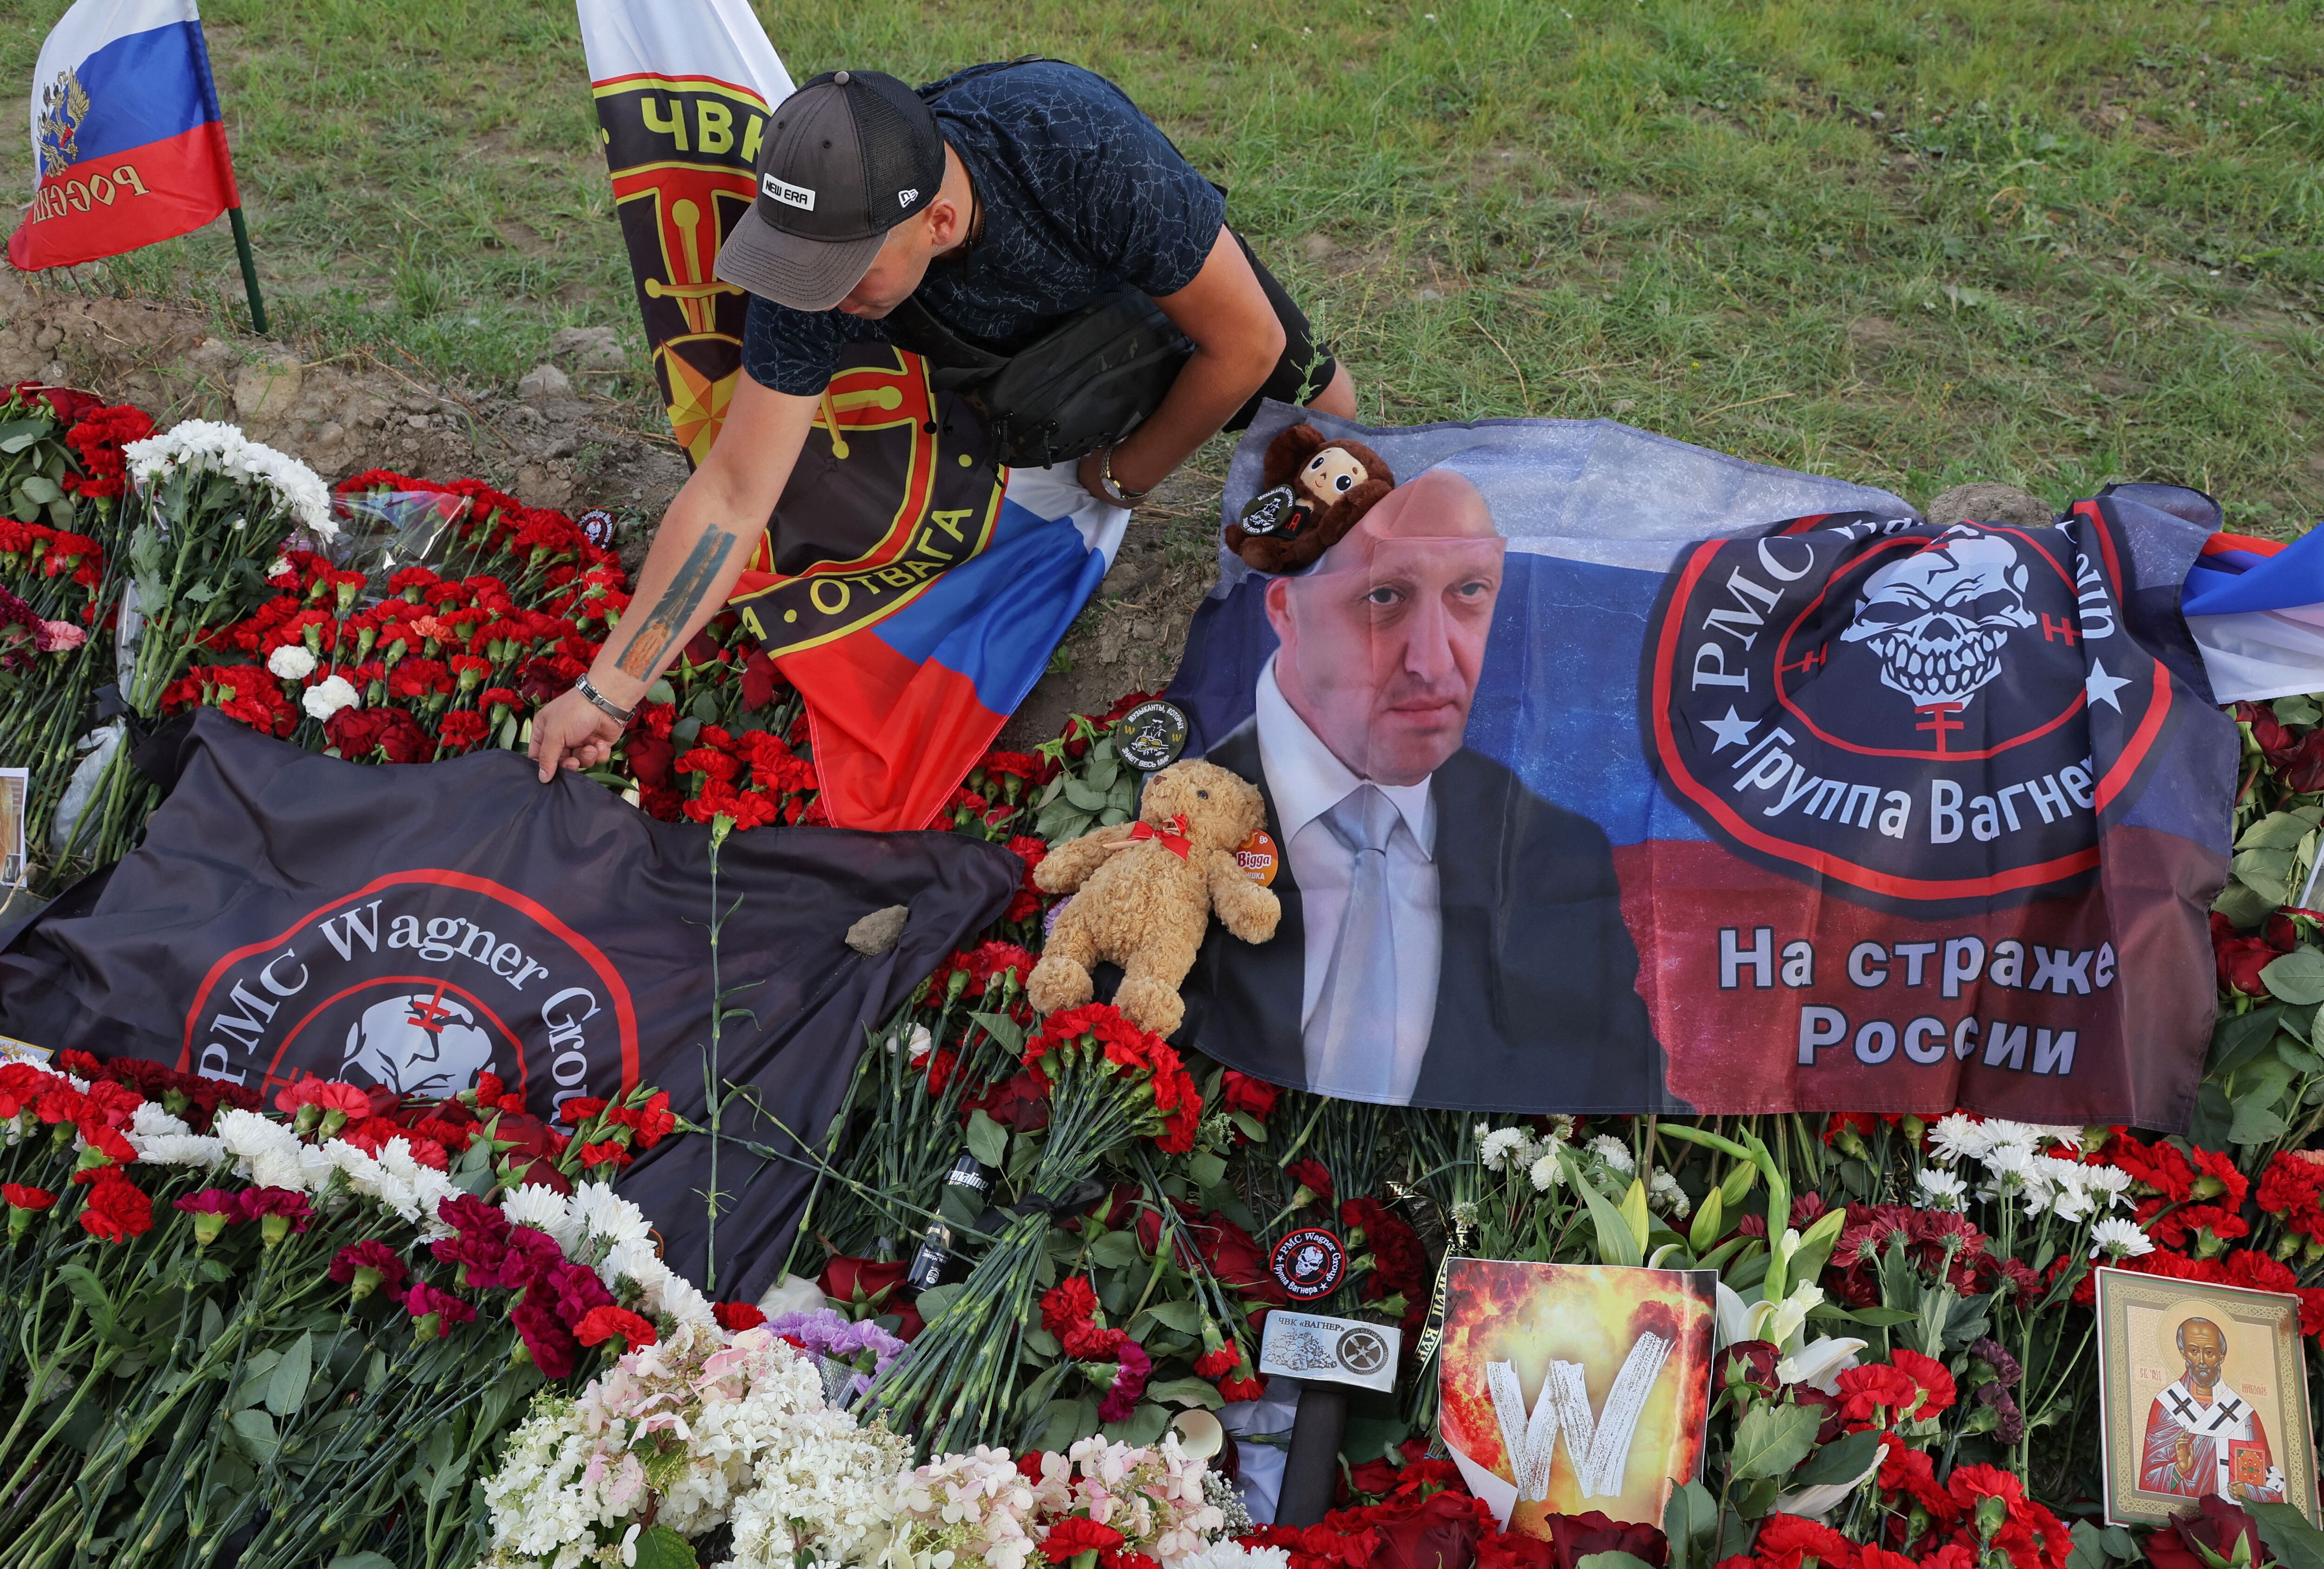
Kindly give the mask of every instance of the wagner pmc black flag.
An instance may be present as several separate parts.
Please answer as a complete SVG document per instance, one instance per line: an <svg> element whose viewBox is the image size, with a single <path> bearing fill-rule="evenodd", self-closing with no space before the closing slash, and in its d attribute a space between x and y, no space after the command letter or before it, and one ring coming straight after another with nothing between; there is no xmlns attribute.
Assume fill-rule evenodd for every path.
<svg viewBox="0 0 2324 1569"><path fill-rule="evenodd" d="M789 95L794 84L744 0L579 0L579 17L601 132L651 352L676 438L696 464L707 455L738 375L747 295L713 274L719 245L755 195L754 168L770 107Z"/></svg>
<svg viewBox="0 0 2324 1569"><path fill-rule="evenodd" d="M202 710L179 755L181 774L139 848L115 864L96 896L72 891L0 951L0 1030L46 1048L143 1057L265 1090L303 1073L434 1097L457 1093L493 1071L544 1119L574 1096L607 1096L642 1083L669 1091L673 1109L698 1122L706 1113L713 895L709 829L660 824L571 774L544 788L524 759L493 750L425 767L365 767L302 752ZM729 837L718 852L721 981L729 992L717 1077L752 1088L769 1113L811 1140L829 1127L872 1023L889 1015L945 955L1002 911L1022 867L1006 849L949 834L764 827ZM752 1297L772 1279L811 1178L807 1168L724 1144L718 1170L717 1294ZM622 1181L663 1234L670 1264L704 1284L710 1140L697 1135L662 1140ZM844 940L854 921L899 905L909 912L892 948L866 956ZM722 1135L792 1149L779 1129L738 1103L722 1116Z"/></svg>

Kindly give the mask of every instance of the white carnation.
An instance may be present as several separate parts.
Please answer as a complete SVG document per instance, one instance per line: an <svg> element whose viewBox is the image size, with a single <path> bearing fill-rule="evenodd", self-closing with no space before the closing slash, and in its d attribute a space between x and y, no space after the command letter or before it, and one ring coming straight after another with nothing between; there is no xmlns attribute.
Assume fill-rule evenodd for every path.
<svg viewBox="0 0 2324 1569"><path fill-rule="evenodd" d="M1672 1174L1668 1170L1655 1169L1649 1182L1647 1195L1650 1207L1676 1220L1685 1220L1691 1213L1692 1204Z"/></svg>
<svg viewBox="0 0 2324 1569"><path fill-rule="evenodd" d="M361 706L361 698L355 688L343 677L334 674L305 690L301 697L301 706L306 714L319 721L327 720L341 710Z"/></svg>
<svg viewBox="0 0 2324 1569"><path fill-rule="evenodd" d="M1635 1160L1628 1147L1609 1135L1600 1135L1591 1140L1589 1147L1590 1151L1610 1168L1627 1175L1635 1173Z"/></svg>
<svg viewBox="0 0 2324 1569"><path fill-rule="evenodd" d="M302 680L315 671L318 662L316 657L301 644L293 642L278 647L268 656L267 668L272 674L287 680Z"/></svg>
<svg viewBox="0 0 2324 1569"><path fill-rule="evenodd" d="M290 512L298 524L327 541L338 534L327 486L311 467L266 445L251 441L239 428L217 421L187 420L156 436L128 444L124 450L132 479L141 490L180 472L208 472L243 482L254 482L272 492L275 503Z"/></svg>
<svg viewBox="0 0 2324 1569"><path fill-rule="evenodd" d="M1213 1543L1201 1555L1183 1561L1172 1569L1289 1569L1290 1556L1285 1548L1268 1546L1246 1546L1230 1537Z"/></svg>
<svg viewBox="0 0 2324 1569"><path fill-rule="evenodd" d="M181 1165L193 1166L215 1164L225 1158L224 1143L218 1138L195 1135L189 1125L154 1102L141 1102L124 1135L141 1163L160 1166Z"/></svg>

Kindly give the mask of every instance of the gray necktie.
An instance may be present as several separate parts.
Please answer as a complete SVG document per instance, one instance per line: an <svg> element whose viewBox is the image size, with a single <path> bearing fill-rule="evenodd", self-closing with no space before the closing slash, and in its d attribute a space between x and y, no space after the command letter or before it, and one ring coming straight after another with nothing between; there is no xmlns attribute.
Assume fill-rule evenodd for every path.
<svg viewBox="0 0 2324 1569"><path fill-rule="evenodd" d="M1399 818L1396 805L1375 786L1364 782L1318 819L1354 862L1348 898L1316 1010L1303 1036L1310 1086L1339 1097L1385 1100L1392 1093L1396 1061L1397 1001L1393 923L1386 853L1388 839Z"/></svg>

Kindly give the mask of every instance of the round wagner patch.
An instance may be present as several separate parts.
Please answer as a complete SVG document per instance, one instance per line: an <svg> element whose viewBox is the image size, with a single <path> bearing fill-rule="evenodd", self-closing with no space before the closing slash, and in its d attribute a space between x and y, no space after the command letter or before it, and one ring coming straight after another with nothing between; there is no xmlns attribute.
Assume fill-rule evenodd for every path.
<svg viewBox="0 0 2324 1569"><path fill-rule="evenodd" d="M1288 485L1278 485L1259 492L1244 506L1237 521L1246 534L1262 536L1273 534L1284 526L1293 514L1296 498Z"/></svg>
<svg viewBox="0 0 2324 1569"><path fill-rule="evenodd" d="M1642 692L1644 739L1669 792L1714 839L1762 863L1861 901L1932 913L1946 903L2055 895L2096 870L2099 828L2133 798L2172 705L2170 673L2123 625L2123 553L2112 525L2096 505L2083 503L2062 525L2040 530L1964 522L1943 528L1855 513L1798 521L1756 537L1708 541L1683 551L1666 580L1647 641Z"/></svg>
<svg viewBox="0 0 2324 1569"><path fill-rule="evenodd" d="M1288 1232L1276 1246L1270 1257L1270 1271L1283 1289L1296 1300L1311 1301L1328 1295L1340 1284L1345 1273L1346 1259L1343 1245L1333 1232L1320 1227L1303 1227Z"/></svg>
<svg viewBox="0 0 2324 1569"><path fill-rule="evenodd" d="M1156 698L1134 706L1120 721L1116 733L1116 750L1121 760L1140 771L1151 773L1170 765L1177 759L1187 742L1189 728L1186 716L1176 705Z"/></svg>

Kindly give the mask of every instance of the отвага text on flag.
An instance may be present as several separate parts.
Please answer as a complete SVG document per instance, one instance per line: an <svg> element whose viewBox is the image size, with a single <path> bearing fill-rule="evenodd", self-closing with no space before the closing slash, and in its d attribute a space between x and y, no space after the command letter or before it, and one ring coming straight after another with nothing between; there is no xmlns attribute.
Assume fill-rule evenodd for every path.
<svg viewBox="0 0 2324 1569"><path fill-rule="evenodd" d="M31 133L38 175L35 195L7 250L13 266L30 271L106 257L190 232L239 203L220 111L194 0L78 0L51 31L41 52L31 93Z"/></svg>

